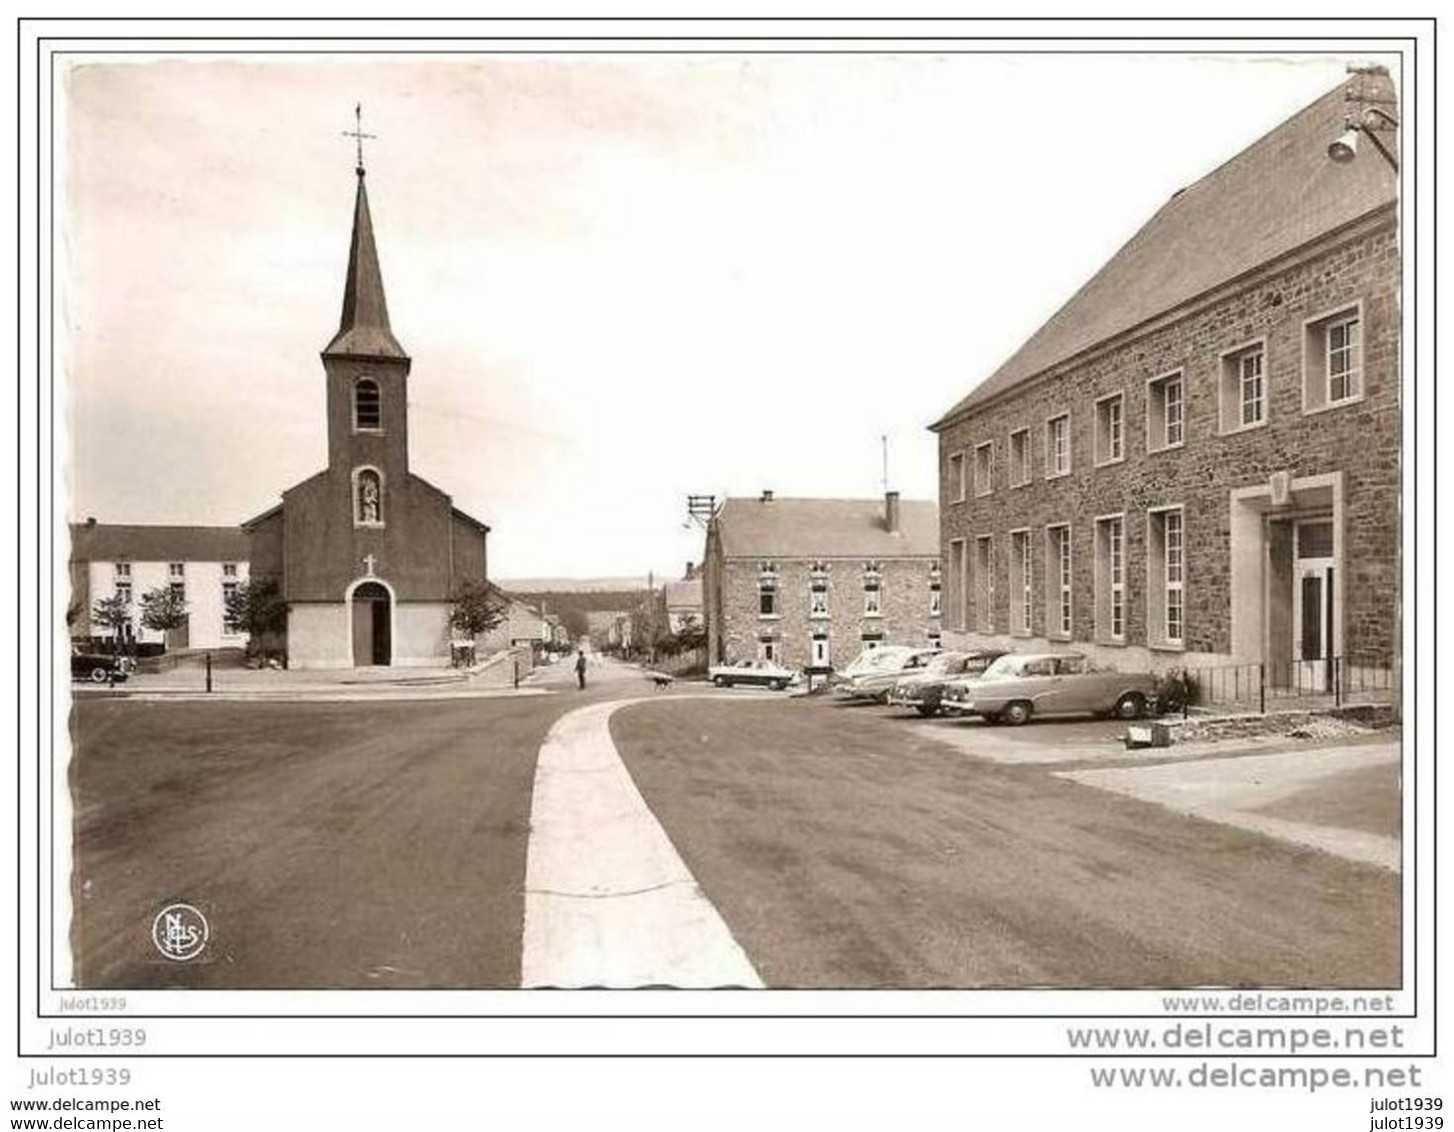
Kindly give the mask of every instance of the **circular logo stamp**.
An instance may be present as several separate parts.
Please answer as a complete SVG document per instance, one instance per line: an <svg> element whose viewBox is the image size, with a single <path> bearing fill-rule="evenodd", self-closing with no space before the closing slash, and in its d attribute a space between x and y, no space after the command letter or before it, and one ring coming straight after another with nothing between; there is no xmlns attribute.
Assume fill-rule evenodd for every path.
<svg viewBox="0 0 1454 1132"><path fill-rule="evenodd" d="M209 936L209 927L205 916L194 906L184 903L173 903L162 909L153 920L152 939L158 951L166 958L176 961L186 961L194 958L205 949Z"/></svg>

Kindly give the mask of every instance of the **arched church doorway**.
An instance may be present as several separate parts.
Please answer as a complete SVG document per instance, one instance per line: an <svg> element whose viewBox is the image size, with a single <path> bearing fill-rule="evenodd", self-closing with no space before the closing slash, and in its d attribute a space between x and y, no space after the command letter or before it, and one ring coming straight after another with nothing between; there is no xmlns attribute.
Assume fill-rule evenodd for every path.
<svg viewBox="0 0 1454 1132"><path fill-rule="evenodd" d="M355 667L387 665L391 664L391 618L390 595L385 587L376 582L363 582L353 592L351 613L352 619L353 663Z"/></svg>

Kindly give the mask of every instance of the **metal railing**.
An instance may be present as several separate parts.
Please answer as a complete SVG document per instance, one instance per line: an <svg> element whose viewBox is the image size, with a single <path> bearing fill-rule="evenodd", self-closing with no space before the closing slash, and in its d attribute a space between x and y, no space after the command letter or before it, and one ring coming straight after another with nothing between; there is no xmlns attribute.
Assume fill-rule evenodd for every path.
<svg viewBox="0 0 1454 1132"><path fill-rule="evenodd" d="M1260 712L1302 706L1319 707L1398 702L1401 670L1397 659L1386 656L1337 656L1312 660L1296 660L1185 668L1184 705Z"/></svg>

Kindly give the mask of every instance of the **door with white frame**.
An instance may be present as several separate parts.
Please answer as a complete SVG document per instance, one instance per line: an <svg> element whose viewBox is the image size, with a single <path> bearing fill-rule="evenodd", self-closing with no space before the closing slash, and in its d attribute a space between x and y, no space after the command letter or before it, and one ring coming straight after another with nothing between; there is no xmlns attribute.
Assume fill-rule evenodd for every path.
<svg viewBox="0 0 1454 1132"><path fill-rule="evenodd" d="M1332 687L1334 648L1334 595L1336 583L1333 550L1333 522L1328 518L1297 521L1295 532L1293 627L1294 670L1290 683L1296 688L1312 692L1326 692Z"/></svg>

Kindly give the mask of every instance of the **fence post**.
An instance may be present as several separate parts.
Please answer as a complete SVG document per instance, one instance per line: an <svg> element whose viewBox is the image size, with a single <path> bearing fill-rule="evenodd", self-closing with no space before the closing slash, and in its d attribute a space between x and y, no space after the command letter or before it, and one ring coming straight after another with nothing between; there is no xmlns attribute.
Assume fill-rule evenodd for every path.
<svg viewBox="0 0 1454 1132"><path fill-rule="evenodd" d="M1265 661L1258 664L1259 678L1259 714L1266 714L1265 702L1266 698Z"/></svg>
<svg viewBox="0 0 1454 1132"><path fill-rule="evenodd" d="M205 690L209 695L213 690L212 667L212 657L210 651L205 654L205 682L206 680Z"/></svg>

